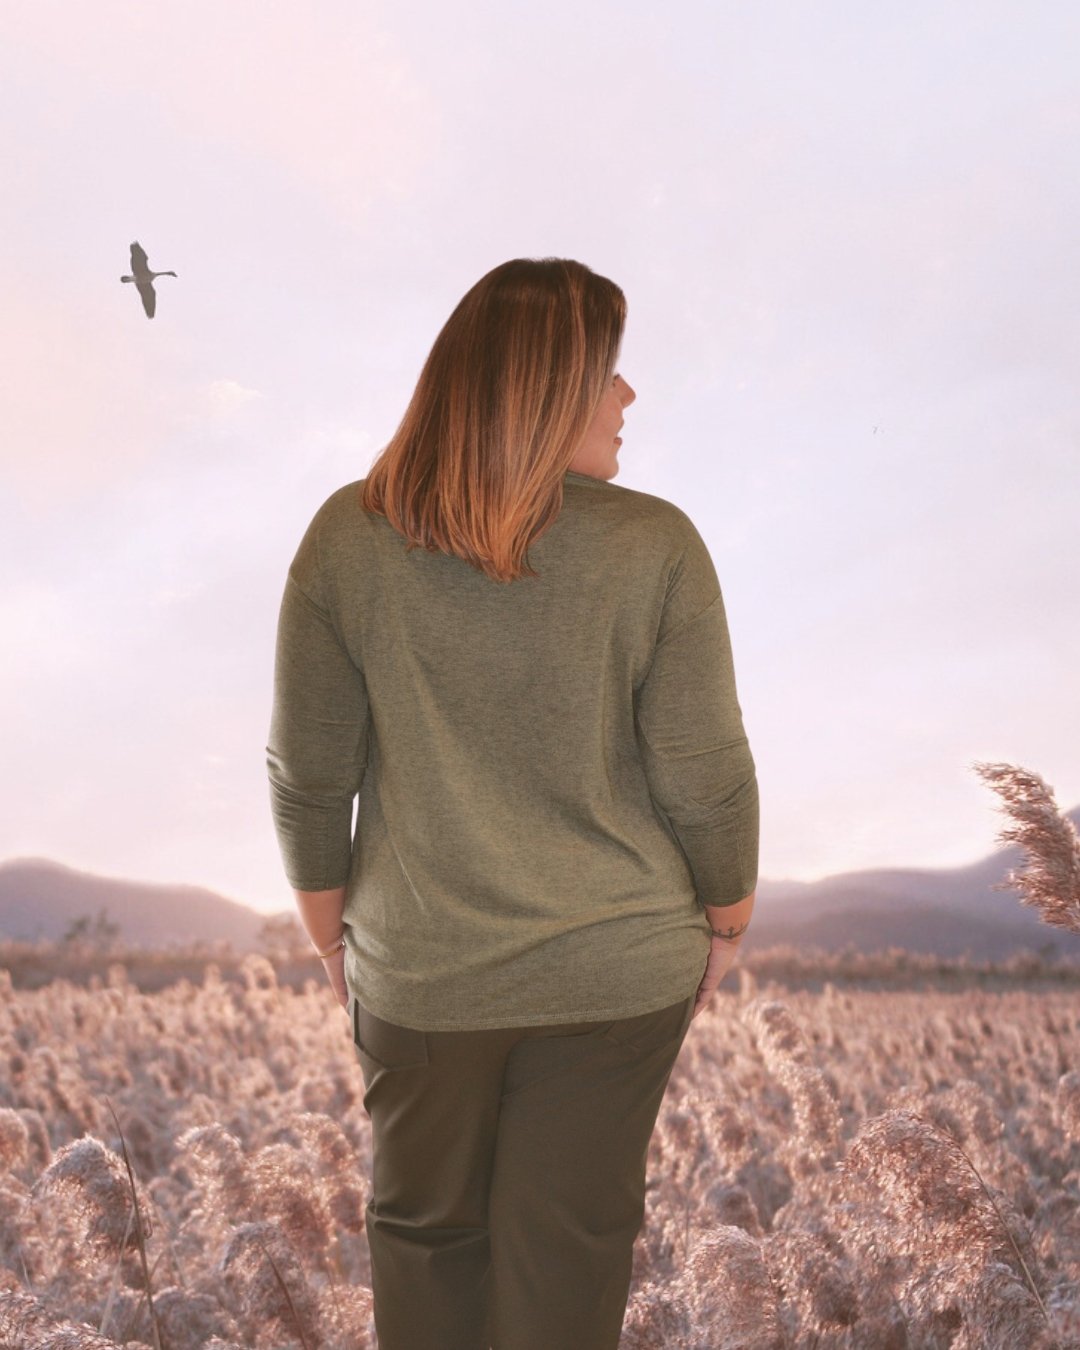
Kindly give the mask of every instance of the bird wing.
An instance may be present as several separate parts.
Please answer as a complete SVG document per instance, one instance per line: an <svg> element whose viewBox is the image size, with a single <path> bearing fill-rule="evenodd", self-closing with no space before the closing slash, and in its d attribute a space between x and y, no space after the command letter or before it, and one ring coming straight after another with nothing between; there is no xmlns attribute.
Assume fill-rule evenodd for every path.
<svg viewBox="0 0 1080 1350"><path fill-rule="evenodd" d="M156 295L152 282L148 279L138 277L135 282L146 314L149 319L154 317L156 302Z"/></svg>
<svg viewBox="0 0 1080 1350"><path fill-rule="evenodd" d="M137 241L130 244L130 251L131 265L133 273L137 277L148 272L148 258L146 252Z"/></svg>

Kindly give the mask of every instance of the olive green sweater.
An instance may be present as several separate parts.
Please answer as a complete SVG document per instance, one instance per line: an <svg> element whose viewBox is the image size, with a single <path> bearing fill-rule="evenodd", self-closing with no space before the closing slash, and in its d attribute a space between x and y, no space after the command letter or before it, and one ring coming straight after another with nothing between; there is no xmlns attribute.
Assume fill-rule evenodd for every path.
<svg viewBox="0 0 1080 1350"><path fill-rule="evenodd" d="M688 998L703 976L709 950L709 923L701 906L734 904L757 886L759 805L755 769L738 704L724 603L709 551L686 513L661 498L568 470L560 515L527 553L539 577L496 583L458 557L407 546L385 517L361 511L358 481L336 490L315 513L289 569L279 616L267 763L273 816L288 881L297 890L345 887L345 974L351 992L378 1017L421 1030L458 1030L625 1018Z"/></svg>

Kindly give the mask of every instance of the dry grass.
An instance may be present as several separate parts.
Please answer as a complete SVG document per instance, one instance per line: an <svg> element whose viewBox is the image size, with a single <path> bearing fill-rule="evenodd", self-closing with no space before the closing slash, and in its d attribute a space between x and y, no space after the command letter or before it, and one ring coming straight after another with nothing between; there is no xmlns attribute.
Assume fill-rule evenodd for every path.
<svg viewBox="0 0 1080 1350"><path fill-rule="evenodd" d="M939 1347L1076 1347L1080 1340L1080 1023L1070 991L952 992L793 991L743 975L693 1026L671 1081L652 1143L646 1223L637 1243L623 1350L935 1350ZM86 990L61 979L38 991L0 987L0 1350L153 1345L156 1331L162 1350L366 1349L375 1345L364 1220L371 1152L362 1081L343 1013L315 980L300 992L278 985L269 962L251 959L243 983L225 984L212 967L203 981L142 994L116 968L107 983Z"/></svg>
<svg viewBox="0 0 1080 1350"><path fill-rule="evenodd" d="M1020 869L1013 870L997 888L1014 888L1019 891L1021 902L1036 909L1044 923L1080 934L1080 838L1070 820L1061 813L1055 801L1052 788L1035 772L1005 763L975 763L976 772L1002 797L1002 809L1013 823L1000 830L997 838L1002 845L1018 844L1026 854L1026 864Z"/></svg>

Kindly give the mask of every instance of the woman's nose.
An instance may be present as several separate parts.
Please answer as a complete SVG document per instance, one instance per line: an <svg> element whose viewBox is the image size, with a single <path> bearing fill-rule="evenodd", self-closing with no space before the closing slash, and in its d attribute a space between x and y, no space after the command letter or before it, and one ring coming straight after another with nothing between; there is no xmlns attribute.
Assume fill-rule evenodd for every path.
<svg viewBox="0 0 1080 1350"><path fill-rule="evenodd" d="M627 406L636 399L636 393L632 387L623 379L621 380L622 390L622 400L623 406Z"/></svg>

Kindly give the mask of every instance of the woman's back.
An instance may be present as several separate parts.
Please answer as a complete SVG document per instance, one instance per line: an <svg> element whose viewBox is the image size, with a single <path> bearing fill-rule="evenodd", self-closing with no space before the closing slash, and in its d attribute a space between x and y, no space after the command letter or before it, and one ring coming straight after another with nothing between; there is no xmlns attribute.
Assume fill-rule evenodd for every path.
<svg viewBox="0 0 1080 1350"><path fill-rule="evenodd" d="M335 491L315 514L289 570L279 626L275 715L267 748L275 819L293 886L317 891L346 883L346 976L374 1014L399 1025L426 1030L462 1030L629 1017L669 1005L695 987L709 951L709 925L701 905L735 902L756 884L758 789L736 697L723 603L713 563L692 521L668 500L567 471L560 515L528 548L537 575L499 584L457 556L408 546L384 516L361 510L358 482ZM352 796L360 793L355 838L351 829Z"/></svg>

